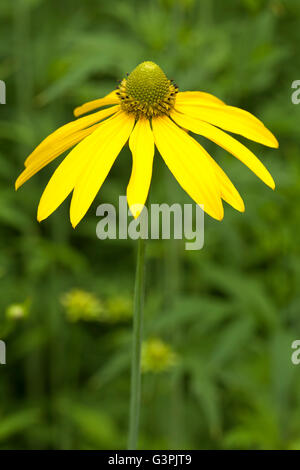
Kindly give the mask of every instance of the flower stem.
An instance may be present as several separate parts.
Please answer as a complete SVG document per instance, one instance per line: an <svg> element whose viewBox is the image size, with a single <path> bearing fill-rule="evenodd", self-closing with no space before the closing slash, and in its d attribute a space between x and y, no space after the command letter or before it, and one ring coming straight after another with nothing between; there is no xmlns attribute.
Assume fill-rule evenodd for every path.
<svg viewBox="0 0 300 470"><path fill-rule="evenodd" d="M137 262L135 282L134 297L133 328L132 353L131 378L130 412L129 427L128 450L137 450L138 440L139 422L141 395L141 354L143 327L144 292L145 284L145 239L139 237L138 246Z"/></svg>

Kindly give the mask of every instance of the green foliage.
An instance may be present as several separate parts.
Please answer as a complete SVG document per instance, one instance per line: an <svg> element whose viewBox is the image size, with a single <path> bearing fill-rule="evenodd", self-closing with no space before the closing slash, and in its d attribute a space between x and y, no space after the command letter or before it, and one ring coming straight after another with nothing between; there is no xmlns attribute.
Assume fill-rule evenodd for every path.
<svg viewBox="0 0 300 470"><path fill-rule="evenodd" d="M300 252L299 235L300 211L299 108L291 103L291 82L299 78L299 25L300 5L298 0L222 0L87 1L5 0L0 3L0 79L7 83L7 105L0 105L0 282L0 337L7 343L7 365L0 365L0 448L75 449L125 448L128 423L131 324L130 311L134 276L135 242L123 240L100 241L96 237L96 207L101 202L116 203L120 194L124 194L130 173L130 153L124 149L84 221L73 231L68 219L68 201L47 221L37 224L36 209L42 190L58 163L53 163L15 193L13 184L31 150L54 129L72 119L72 109L82 103L99 97L115 88L117 81L143 60L154 60L184 90L201 90L213 93L231 104L245 108L260 117L279 139L280 149L276 151L249 144L270 170L277 184L275 193L268 189L242 164L208 142L203 143L237 185L245 201L247 211L242 215L227 207L223 223L205 218L205 248L198 252L186 252L181 241L149 241L145 339L157 338L175 353L178 361L158 375L155 370L143 374L141 448L187 448L300 449L300 381L299 368L291 363L291 344L300 334ZM151 197L154 202L189 202L187 198L156 155ZM92 320L76 310L76 321L70 322L60 299L73 290L89 293L92 304ZM26 315L16 318L6 312L16 312L15 306L26 306Z"/></svg>

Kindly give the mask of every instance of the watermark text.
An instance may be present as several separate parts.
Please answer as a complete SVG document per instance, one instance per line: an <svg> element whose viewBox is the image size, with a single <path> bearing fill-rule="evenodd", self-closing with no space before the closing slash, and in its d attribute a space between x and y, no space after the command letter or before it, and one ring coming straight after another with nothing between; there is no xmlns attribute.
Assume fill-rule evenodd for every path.
<svg viewBox="0 0 300 470"><path fill-rule="evenodd" d="M0 80L0 104L6 104L6 85L4 81L2 80Z"/></svg>
<svg viewBox="0 0 300 470"><path fill-rule="evenodd" d="M291 360L294 365L299 365L300 363L300 340L294 340L291 346L294 351L291 356Z"/></svg>
<svg viewBox="0 0 300 470"><path fill-rule="evenodd" d="M195 204L175 204L169 205L165 203L161 204L150 204L149 208L141 205L135 205L133 210L140 214L135 220L130 210L127 205L127 200L126 196L120 196L118 210L111 204L102 204L98 206L96 213L101 219L98 223L96 229L96 234L98 238L102 240L109 239L130 239L135 240L140 238L145 239L185 239L185 250L199 250L203 248L204 242L204 215L203 206Z"/></svg>
<svg viewBox="0 0 300 470"><path fill-rule="evenodd" d="M5 365L6 363L6 345L4 341L2 340L0 340L0 365Z"/></svg>

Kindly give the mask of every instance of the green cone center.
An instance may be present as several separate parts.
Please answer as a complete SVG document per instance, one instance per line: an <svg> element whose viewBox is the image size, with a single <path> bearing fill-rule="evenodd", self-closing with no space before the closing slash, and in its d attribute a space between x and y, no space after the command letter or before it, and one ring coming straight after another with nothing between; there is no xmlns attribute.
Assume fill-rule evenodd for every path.
<svg viewBox="0 0 300 470"><path fill-rule="evenodd" d="M165 98L169 91L169 81L160 67L153 62L149 61L145 61L136 67L127 78L126 83L126 93L141 103L146 103L150 105L161 102Z"/></svg>

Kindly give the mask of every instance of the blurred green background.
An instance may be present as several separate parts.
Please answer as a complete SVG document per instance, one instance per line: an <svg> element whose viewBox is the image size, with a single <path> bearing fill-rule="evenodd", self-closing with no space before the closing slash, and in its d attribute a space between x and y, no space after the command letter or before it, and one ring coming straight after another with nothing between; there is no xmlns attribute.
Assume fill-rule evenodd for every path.
<svg viewBox="0 0 300 470"><path fill-rule="evenodd" d="M145 59L157 62L182 90L201 90L213 93L228 103L248 109L263 120L279 139L279 151L251 143L246 144L264 161L278 185L274 193L237 160L206 140L204 145L227 172L245 200L246 211L243 215L226 206L222 223L205 216L205 245L202 251L185 251L183 241L148 241L147 284L140 447L147 449L300 449L300 367L291 363L291 342L300 337L300 248L299 239L300 211L299 106L291 104L291 82L300 78L299 36L300 0L115 0L110 2L91 0L2 0L0 4L0 78L7 84L7 105L0 105L0 289L0 338L7 343L7 365L0 365L0 449L124 449L127 440L131 338L131 312L135 265L136 243L130 240L99 241L96 237L96 206L101 202L117 204L119 194L125 194L131 168L130 152L124 149L83 222L73 231L68 218L69 200L44 223L35 221L40 194L59 161L53 163L15 193L14 181L22 169L25 158L42 139L59 126L71 120L73 107L108 93L124 75ZM190 202L157 155L151 193L152 202Z"/></svg>

